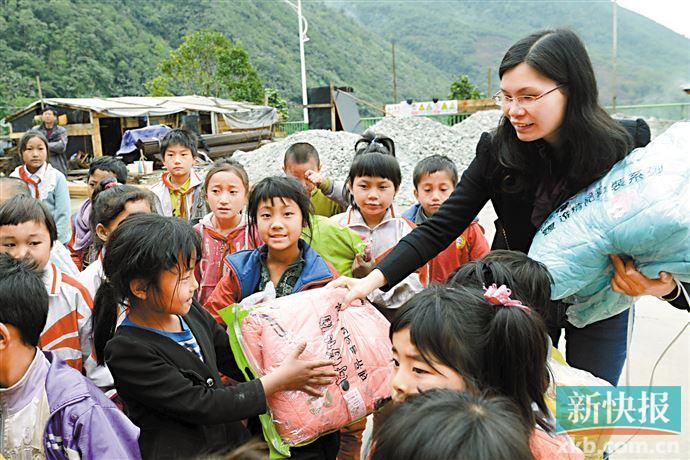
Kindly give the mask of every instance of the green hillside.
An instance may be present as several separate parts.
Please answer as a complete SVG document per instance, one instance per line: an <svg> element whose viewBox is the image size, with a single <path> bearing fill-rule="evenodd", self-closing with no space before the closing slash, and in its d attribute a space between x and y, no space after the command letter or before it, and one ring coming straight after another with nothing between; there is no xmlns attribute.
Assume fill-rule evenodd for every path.
<svg viewBox="0 0 690 460"><path fill-rule="evenodd" d="M408 1L393 1L377 2L345 0L327 3L336 11L352 16L373 31L426 59L444 72L469 74L486 92L488 68L493 69L494 81L492 87L496 88L497 69L503 55L512 43L531 32L547 28L566 27L575 30L587 45L598 79L602 101L609 103L611 96L612 3L599 1ZM618 6L618 104L632 104L662 102L687 102L689 98L678 89L690 81L690 40L644 17Z"/></svg>
<svg viewBox="0 0 690 460"><path fill-rule="evenodd" d="M189 32L204 28L220 31L246 48L265 85L276 88L295 105L301 98L296 13L281 0L121 1L71 0L0 0L0 117L37 98L36 75L40 75L45 97L146 95L144 83L154 75L157 63ZM378 104L392 102L391 39L397 42L398 99L409 98L420 100L446 96L454 74L468 73L484 92L487 88L487 70L493 68L493 88L497 88L496 71L500 58L510 44L528 32L549 26L570 26L581 34L588 46L598 74L603 100L608 101L610 84L611 6L608 2L452 2L448 1L420 2L317 0L303 2L309 27L306 57L309 86L341 84L353 87L360 97ZM687 101L677 88L688 80L690 41L651 21L620 8L619 103ZM292 110L292 117L300 117L299 110Z"/></svg>
<svg viewBox="0 0 690 460"><path fill-rule="evenodd" d="M206 1L195 4L185 4L183 13L176 7L162 10L157 3L142 6L140 2L132 1L148 17L158 17L157 23L147 23L147 30L164 38L172 47L177 46L185 33L202 28L207 28L221 31L234 41L239 42L246 48L266 85L276 88L289 99L296 102L301 100L301 88L297 23L297 14L282 1ZM390 44L383 38L368 30L356 20L327 8L320 2L306 2L303 10L309 24L308 41L305 46L308 86L327 85L331 80L337 85L351 86L362 98L379 103L388 102L391 96ZM446 73L428 64L410 52L402 51L398 57L398 67L412 77L403 87L403 91L429 97L446 92L451 80ZM187 16L189 20L174 27L164 25L174 20L179 21L181 16Z"/></svg>
<svg viewBox="0 0 690 460"><path fill-rule="evenodd" d="M177 47L186 33L203 28L221 31L247 49L266 86L276 87L286 99L296 102L301 101L301 90L296 13L281 1L259 1L141 2L137 0L110 2L58 0L47 2L32 2L17 0L2 0L0 6L0 85L0 115L37 98L35 75L40 74L45 97L145 95L144 83L153 75L156 65L171 47ZM334 19L333 10L311 3L304 8L309 24L309 41L305 47L309 86L326 85L330 82L353 87L360 97L381 104L391 100L390 46L386 40L366 29L351 17L340 15ZM451 77L409 52L401 51L397 55L398 69L411 77L399 87L401 92L427 98L447 93Z"/></svg>

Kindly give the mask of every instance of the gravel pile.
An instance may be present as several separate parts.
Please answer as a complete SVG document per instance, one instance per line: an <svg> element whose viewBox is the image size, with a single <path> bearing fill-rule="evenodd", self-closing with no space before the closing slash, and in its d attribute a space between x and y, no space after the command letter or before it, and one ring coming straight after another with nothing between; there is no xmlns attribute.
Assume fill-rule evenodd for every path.
<svg viewBox="0 0 690 460"><path fill-rule="evenodd" d="M451 128L462 137L466 141L476 144L482 132L497 128L502 115L502 110L485 110L473 114L460 123L455 125Z"/></svg>
<svg viewBox="0 0 690 460"><path fill-rule="evenodd" d="M300 142L307 142L313 145L319 153L323 172L328 175L339 180L344 179L348 173L351 159L354 153L354 145L360 136L356 134L341 131L337 132L326 130L310 130L296 133L284 139L271 143L251 152L244 152L238 151L233 154L232 158L242 163L247 171L251 182L256 182L267 176L276 175L282 175L284 153L290 145Z"/></svg>
<svg viewBox="0 0 690 460"><path fill-rule="evenodd" d="M390 137L396 144L396 154L402 170L403 181L395 203L404 208L414 202L412 180L412 172L416 163L425 157L434 154L444 154L450 157L456 164L460 173L468 166L474 156L476 144L482 132L492 129L496 126L500 117L500 110L479 112L469 117L461 123L451 127L423 117L394 118L390 117L384 118L372 127L375 133ZM282 174L283 156L289 145L298 142L310 142L319 152L323 170L329 176L338 180L344 180L347 175L354 152L354 145L360 136L351 133L322 130L312 130L297 133L277 142L269 144L251 152L237 152L232 156L244 165L253 183L267 176Z"/></svg>

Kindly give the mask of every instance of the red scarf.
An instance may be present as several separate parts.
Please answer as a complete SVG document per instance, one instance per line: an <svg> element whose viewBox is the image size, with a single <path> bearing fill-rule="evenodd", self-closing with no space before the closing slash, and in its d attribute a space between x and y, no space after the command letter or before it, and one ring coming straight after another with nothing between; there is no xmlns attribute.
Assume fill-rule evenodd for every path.
<svg viewBox="0 0 690 460"><path fill-rule="evenodd" d="M26 165L19 168L19 175L21 179L28 184L33 187L35 194L35 198L40 200L40 192L38 186L41 180L39 177L38 182L35 181L31 178L26 169Z"/></svg>
<svg viewBox="0 0 690 460"><path fill-rule="evenodd" d="M193 192L195 190L191 185L191 175L190 178L190 186L185 192L181 192L180 187L174 185L170 180L170 172L165 172L162 176L162 181L171 193L178 195L180 200L180 215L179 217L187 219L187 211L186 196Z"/></svg>

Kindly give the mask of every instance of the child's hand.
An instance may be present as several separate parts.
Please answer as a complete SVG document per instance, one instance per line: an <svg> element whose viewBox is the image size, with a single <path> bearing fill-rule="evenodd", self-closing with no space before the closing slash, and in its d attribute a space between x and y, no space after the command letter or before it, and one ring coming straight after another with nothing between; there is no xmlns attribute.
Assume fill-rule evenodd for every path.
<svg viewBox="0 0 690 460"><path fill-rule="evenodd" d="M320 172L312 170L307 170L305 173L305 179L316 187L319 187L324 180L325 178Z"/></svg>
<svg viewBox="0 0 690 460"><path fill-rule="evenodd" d="M295 391L302 391L312 396L318 397L322 396L322 392L318 391L316 387L327 385L331 384L337 375L335 371L321 368L327 367L332 369L333 362L328 360L300 360L299 357L306 348L306 343L303 342L286 358L279 368L261 378L266 397L278 391L294 390Z"/></svg>
<svg viewBox="0 0 690 460"><path fill-rule="evenodd" d="M354 278L363 278L367 276L375 268L376 262L371 258L370 254L365 251L363 254L356 254L355 258L352 265L352 270Z"/></svg>

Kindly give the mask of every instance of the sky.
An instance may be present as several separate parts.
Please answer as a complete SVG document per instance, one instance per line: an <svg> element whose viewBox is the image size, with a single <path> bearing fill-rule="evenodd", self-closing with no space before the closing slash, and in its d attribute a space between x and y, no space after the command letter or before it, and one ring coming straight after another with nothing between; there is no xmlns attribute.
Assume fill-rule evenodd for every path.
<svg viewBox="0 0 690 460"><path fill-rule="evenodd" d="M619 6L645 16L664 26L690 38L690 0L618 0Z"/></svg>

